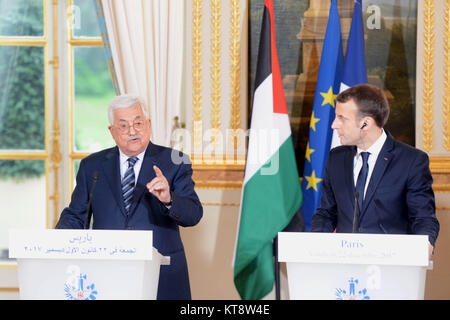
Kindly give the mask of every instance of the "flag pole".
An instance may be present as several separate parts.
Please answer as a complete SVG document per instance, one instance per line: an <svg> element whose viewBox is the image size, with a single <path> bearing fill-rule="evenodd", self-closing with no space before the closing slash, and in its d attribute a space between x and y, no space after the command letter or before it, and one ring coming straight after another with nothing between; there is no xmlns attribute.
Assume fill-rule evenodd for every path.
<svg viewBox="0 0 450 320"><path fill-rule="evenodd" d="M280 265L278 261L278 239L277 235L274 239L273 243L274 257L274 261L275 281L275 298L276 300L280 300L280 269L279 267Z"/></svg>

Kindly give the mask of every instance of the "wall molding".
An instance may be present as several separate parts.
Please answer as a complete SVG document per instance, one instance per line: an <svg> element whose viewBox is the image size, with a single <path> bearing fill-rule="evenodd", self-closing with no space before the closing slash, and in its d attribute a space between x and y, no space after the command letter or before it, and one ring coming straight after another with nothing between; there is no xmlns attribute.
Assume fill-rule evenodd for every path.
<svg viewBox="0 0 450 320"><path fill-rule="evenodd" d="M434 65L435 43L435 5L434 0L424 0L423 21L423 26L424 30L423 37L423 53L422 68L423 66L422 75L422 114L423 118L422 129L422 147L425 151L430 152L434 146L433 142L434 126L433 120L434 116L433 108L434 104Z"/></svg>

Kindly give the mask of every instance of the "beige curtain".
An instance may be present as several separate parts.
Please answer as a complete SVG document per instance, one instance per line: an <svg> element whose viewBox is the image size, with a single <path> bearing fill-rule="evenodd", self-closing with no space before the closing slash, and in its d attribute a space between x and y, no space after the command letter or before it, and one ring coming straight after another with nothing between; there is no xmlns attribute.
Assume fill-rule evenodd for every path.
<svg viewBox="0 0 450 320"><path fill-rule="evenodd" d="M180 115L183 70L184 42L184 0L102 0L104 16L120 93L138 94L146 101L152 121L152 142L163 145L169 146L174 117Z"/></svg>

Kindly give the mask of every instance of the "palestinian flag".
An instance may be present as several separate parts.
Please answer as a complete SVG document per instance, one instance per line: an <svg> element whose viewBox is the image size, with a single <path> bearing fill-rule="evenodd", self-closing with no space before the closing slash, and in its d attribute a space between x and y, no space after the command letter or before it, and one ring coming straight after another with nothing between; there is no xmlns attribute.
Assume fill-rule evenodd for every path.
<svg viewBox="0 0 450 320"><path fill-rule="evenodd" d="M263 17L259 48L249 142L241 205L237 243L235 252L234 269L234 279L235 285L242 299L261 299L273 290L275 276L274 271L273 240L279 231L283 230L289 223L301 205L302 197L287 108L283 90L275 42L273 0L266 0Z"/></svg>

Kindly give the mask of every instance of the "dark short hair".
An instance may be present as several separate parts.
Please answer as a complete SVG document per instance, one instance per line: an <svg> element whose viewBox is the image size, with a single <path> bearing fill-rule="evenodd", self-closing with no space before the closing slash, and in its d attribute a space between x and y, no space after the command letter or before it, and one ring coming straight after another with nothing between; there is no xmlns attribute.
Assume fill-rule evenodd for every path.
<svg viewBox="0 0 450 320"><path fill-rule="evenodd" d="M345 103L353 99L359 110L359 117L362 118L368 116L374 119L378 127L383 128L388 119L390 110L386 96L383 91L374 85L366 84L361 84L349 88L339 94L336 99L336 102Z"/></svg>

